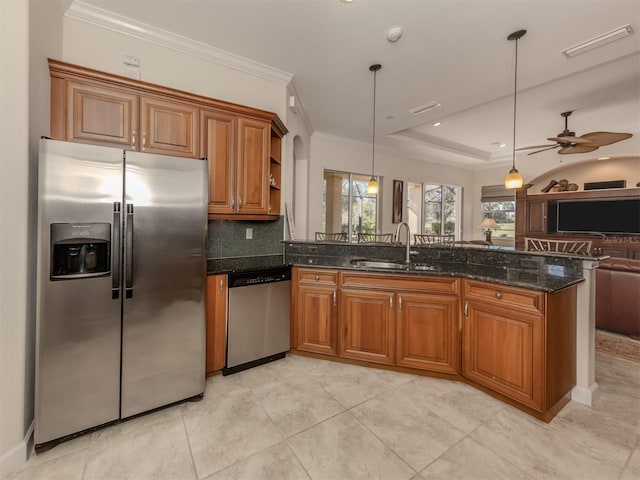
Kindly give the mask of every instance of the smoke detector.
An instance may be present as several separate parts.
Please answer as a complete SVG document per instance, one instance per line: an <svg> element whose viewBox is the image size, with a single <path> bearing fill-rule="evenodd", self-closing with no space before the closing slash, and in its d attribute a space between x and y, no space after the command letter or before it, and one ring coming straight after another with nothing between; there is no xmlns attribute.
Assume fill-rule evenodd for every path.
<svg viewBox="0 0 640 480"><path fill-rule="evenodd" d="M398 41L401 37L403 33L403 31L401 27L392 27L387 31L386 36L387 41L391 43Z"/></svg>

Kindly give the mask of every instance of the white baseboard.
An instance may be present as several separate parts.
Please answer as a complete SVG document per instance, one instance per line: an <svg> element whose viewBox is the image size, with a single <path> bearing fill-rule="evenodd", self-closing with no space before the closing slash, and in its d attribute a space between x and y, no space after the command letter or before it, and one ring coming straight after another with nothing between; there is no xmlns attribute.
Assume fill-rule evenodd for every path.
<svg viewBox="0 0 640 480"><path fill-rule="evenodd" d="M0 479L2 479L17 469L27 461L31 444L31 440L34 429L34 422L32 422L28 429L22 442L18 444L5 453L0 458Z"/></svg>
<svg viewBox="0 0 640 480"><path fill-rule="evenodd" d="M585 388L576 386L572 389L571 394L571 399L577 402L588 406L592 406L597 396L598 388L598 384L594 382L589 388Z"/></svg>

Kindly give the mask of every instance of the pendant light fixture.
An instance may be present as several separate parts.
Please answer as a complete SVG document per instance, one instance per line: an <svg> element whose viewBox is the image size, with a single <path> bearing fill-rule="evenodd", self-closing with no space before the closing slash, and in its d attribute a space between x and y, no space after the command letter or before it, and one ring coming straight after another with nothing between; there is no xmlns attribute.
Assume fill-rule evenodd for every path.
<svg viewBox="0 0 640 480"><path fill-rule="evenodd" d="M522 187L523 183L523 178L516 168L515 165L515 161L516 121L517 99L517 83L518 61L518 40L526 34L526 30L520 30L511 34L506 38L509 40L515 40L516 47L515 48L515 63L514 86L513 117L513 134L512 157L512 167L505 179L504 184L507 189L513 189Z"/></svg>
<svg viewBox="0 0 640 480"><path fill-rule="evenodd" d="M379 191L379 185L374 173L375 169L375 126L376 114L375 116L376 108L376 73L383 67L379 64L374 64L369 67L369 71L373 72L374 79L373 84L373 118L372 141L372 175L367 185L367 194L377 194Z"/></svg>

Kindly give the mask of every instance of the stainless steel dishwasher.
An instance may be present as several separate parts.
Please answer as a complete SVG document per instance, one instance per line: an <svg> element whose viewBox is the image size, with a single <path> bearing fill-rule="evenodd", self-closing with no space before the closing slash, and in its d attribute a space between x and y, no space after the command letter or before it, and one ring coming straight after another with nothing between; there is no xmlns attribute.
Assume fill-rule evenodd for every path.
<svg viewBox="0 0 640 480"><path fill-rule="evenodd" d="M222 373L228 375L274 360L285 357L286 352L290 349L290 325L291 271L290 267L278 267L246 272L231 272L228 277L229 292L227 335L227 352L226 365Z"/></svg>

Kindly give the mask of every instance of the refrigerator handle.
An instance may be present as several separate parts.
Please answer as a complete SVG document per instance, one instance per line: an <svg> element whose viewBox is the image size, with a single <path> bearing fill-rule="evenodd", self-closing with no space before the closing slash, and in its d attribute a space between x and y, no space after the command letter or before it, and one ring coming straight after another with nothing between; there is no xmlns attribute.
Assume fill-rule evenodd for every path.
<svg viewBox="0 0 640 480"><path fill-rule="evenodd" d="M127 218L126 225L126 238L125 242L126 247L125 256L125 298L133 298L133 248L134 208L133 204L127 204L126 211Z"/></svg>
<svg viewBox="0 0 640 480"><path fill-rule="evenodd" d="M112 299L118 299L120 290L120 266L121 258L120 260L121 248L121 202L113 202L113 230L112 253Z"/></svg>

